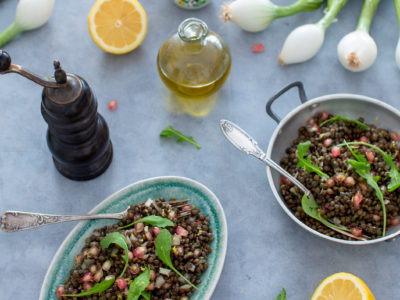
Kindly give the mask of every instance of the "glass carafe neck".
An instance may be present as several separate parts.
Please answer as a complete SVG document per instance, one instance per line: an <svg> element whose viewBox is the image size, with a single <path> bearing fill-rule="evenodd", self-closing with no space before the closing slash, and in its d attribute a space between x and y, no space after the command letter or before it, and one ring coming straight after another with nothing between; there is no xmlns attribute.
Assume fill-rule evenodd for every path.
<svg viewBox="0 0 400 300"><path fill-rule="evenodd" d="M208 32L208 28L207 24L203 21L199 19L195 18L190 18L185 20L179 25L178 30L178 34L181 39L186 42L197 42L201 41L207 36Z"/></svg>

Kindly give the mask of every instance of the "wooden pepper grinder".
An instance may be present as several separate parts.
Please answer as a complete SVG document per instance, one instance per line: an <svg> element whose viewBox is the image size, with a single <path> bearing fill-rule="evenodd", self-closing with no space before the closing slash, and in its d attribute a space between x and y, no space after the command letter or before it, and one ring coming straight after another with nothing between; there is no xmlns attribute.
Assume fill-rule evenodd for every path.
<svg viewBox="0 0 400 300"><path fill-rule="evenodd" d="M73 74L66 74L58 61L54 61L54 79L46 79L38 76L18 65L12 64L10 56L7 52L0 50L0 74L17 73L44 87L42 94L41 113L48 125L47 138L47 144L52 154L54 163L58 171L65 176L74 180L87 180L97 177L107 169L112 160L113 150L108 128L104 119L97 111L97 101L86 81L82 78Z"/></svg>

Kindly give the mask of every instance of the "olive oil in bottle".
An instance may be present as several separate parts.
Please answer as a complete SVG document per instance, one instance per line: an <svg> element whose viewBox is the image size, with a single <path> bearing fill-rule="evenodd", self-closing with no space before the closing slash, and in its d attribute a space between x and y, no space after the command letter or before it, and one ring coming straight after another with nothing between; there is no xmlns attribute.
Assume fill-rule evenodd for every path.
<svg viewBox="0 0 400 300"><path fill-rule="evenodd" d="M231 62L231 57L229 51L221 37L209 30L206 24L200 20L193 17L182 22L179 27L177 32L164 42L159 51L157 61L158 70L161 78L168 88L179 96L189 100L203 99L219 90L229 74Z"/></svg>

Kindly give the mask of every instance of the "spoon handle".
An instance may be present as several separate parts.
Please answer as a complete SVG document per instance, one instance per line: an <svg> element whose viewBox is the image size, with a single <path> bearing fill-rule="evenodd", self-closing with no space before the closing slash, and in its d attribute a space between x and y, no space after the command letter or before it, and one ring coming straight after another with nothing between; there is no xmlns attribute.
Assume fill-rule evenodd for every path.
<svg viewBox="0 0 400 300"><path fill-rule="evenodd" d="M124 212L120 213L110 214L82 215L54 215L34 213L13 211L8 211L2 214L0 221L0 227L2 231L9 232L14 232L22 230L34 228L46 225L64 222L82 220L97 219L101 218L122 219L124 215Z"/></svg>
<svg viewBox="0 0 400 300"><path fill-rule="evenodd" d="M268 157L261 149L258 145L257 141L241 128L235 124L227 120L220 120L220 126L225 137L238 149L244 153L255 157L262 161L270 167L274 169L289 180L295 185L303 191L308 197L312 197L311 192L299 181L284 169Z"/></svg>

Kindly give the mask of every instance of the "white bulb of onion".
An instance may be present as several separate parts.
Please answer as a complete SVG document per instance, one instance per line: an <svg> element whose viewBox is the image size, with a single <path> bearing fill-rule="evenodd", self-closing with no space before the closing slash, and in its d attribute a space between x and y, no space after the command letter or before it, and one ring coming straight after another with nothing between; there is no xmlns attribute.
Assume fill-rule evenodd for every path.
<svg viewBox="0 0 400 300"><path fill-rule="evenodd" d="M312 58L319 50L324 42L324 38L325 32L322 26L318 24L306 24L308 25L303 25L296 28L289 34L285 41L282 49L280 54L278 58L279 63L282 65L304 62Z"/></svg>
<svg viewBox="0 0 400 300"><path fill-rule="evenodd" d="M20 0L17 6L16 10L16 14L15 21L19 27L23 30L30 30L35 29L43 25L47 22L51 15L53 10L55 0Z"/></svg>
<svg viewBox="0 0 400 300"><path fill-rule="evenodd" d="M360 30L356 30L344 36L339 43L337 48L337 52L338 58L341 64L348 70L356 72L363 71L369 68L375 62L377 55L377 46L373 38L369 34L368 32Z"/></svg>
<svg viewBox="0 0 400 300"><path fill-rule="evenodd" d="M399 38L396 49L395 55L396 61L396 65L397 63L398 68L400 68L400 38Z"/></svg>
<svg viewBox="0 0 400 300"><path fill-rule="evenodd" d="M276 6L269 0L237 0L233 2L226 3L222 6L222 10L221 17L225 22L231 21L244 30L251 32L256 32L264 30L266 28L274 21L275 17Z"/></svg>

